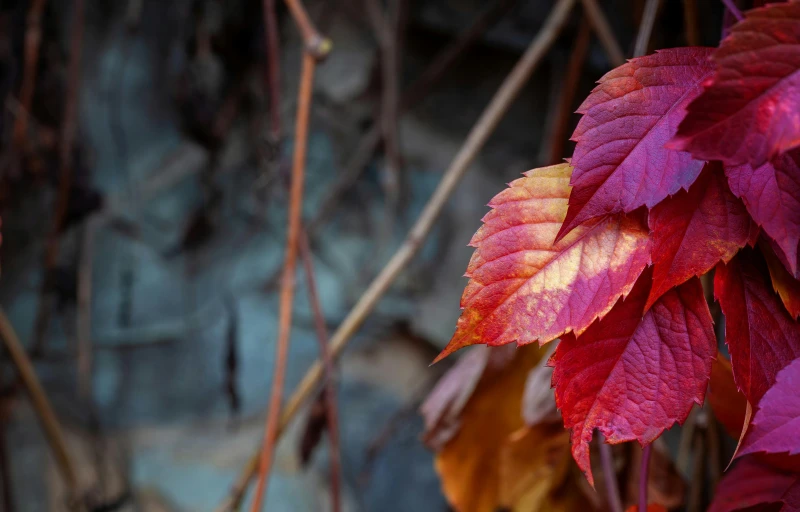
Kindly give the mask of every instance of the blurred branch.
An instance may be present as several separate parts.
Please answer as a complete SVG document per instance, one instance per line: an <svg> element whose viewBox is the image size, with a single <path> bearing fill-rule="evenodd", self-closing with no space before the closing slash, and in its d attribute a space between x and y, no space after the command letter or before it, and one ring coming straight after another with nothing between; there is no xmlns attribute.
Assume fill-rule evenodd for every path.
<svg viewBox="0 0 800 512"><path fill-rule="evenodd" d="M41 20L45 5L45 0L32 0L27 17L25 39L23 77L19 95L21 107L15 121L13 132L13 146L23 151L27 146L27 129L28 117L34 94L39 53L42 35L41 28Z"/></svg>
<svg viewBox="0 0 800 512"><path fill-rule="evenodd" d="M301 230L299 241L300 245L299 250L304 267L307 281L307 291L312 310L320 348L320 356L323 361L325 372L325 382L324 389L328 435L330 450L330 477L332 508L333 512L339 512L341 508L341 484L342 480L341 459L338 425L338 416L333 361L328 348L329 338L318 295L311 253L307 235L304 230Z"/></svg>
<svg viewBox="0 0 800 512"><path fill-rule="evenodd" d="M430 91L441 79L450 68L463 57L465 50L472 46L488 28L494 25L519 0L499 0L479 15L470 27L459 35L456 40L435 56L419 77L412 83L400 99L399 112L403 113L411 109L424 99ZM332 211L344 193L357 179L366 167L382 140L382 132L380 124L374 124L362 137L356 149L352 152L352 156L344 166L344 170L323 200L317 213L308 226L309 236L313 236L325 221L329 219Z"/></svg>
<svg viewBox="0 0 800 512"><path fill-rule="evenodd" d="M59 469L67 487L71 494L70 499L78 498L78 485L75 467L69 455L65 439L54 411L48 400L45 392L35 373L33 366L18 338L14 329L4 311L0 307L0 336L5 347L31 400L33 408L37 414Z"/></svg>
<svg viewBox="0 0 800 512"><path fill-rule="evenodd" d="M624 54L621 49L612 31L609 23L603 12L595 0L581 0L586 13L611 63L612 67L617 67L621 65L625 62Z"/></svg>
<svg viewBox="0 0 800 512"><path fill-rule="evenodd" d="M647 512L647 498L648 490L649 470L652 448L652 443L649 443L644 446L641 461L641 468L639 474L639 491L638 495L639 503L639 512Z"/></svg>
<svg viewBox="0 0 800 512"><path fill-rule="evenodd" d="M397 277L418 251L455 188L488 139L559 34L569 15L576 0L559 0L550 13L544 25L500 87L472 129L402 245L366 290L330 339L331 357L337 357ZM303 404L317 389L323 374L323 364L318 359L308 371L290 398L283 412L277 433L281 433ZM244 488L258 468L259 456L255 455L248 463L236 483L235 489ZM228 508L221 508L217 510L231 510ZM226 502L223 507L231 506Z"/></svg>
<svg viewBox="0 0 800 512"><path fill-rule="evenodd" d="M738 22L744 19L744 17L742 13L733 0L722 0L722 2L730 13L735 17Z"/></svg>
<svg viewBox="0 0 800 512"><path fill-rule="evenodd" d="M58 262L60 234L68 210L73 172L73 149L77 120L77 103L80 83L84 13L84 0L74 0L68 77L59 154L60 176L52 224L45 250L45 257L42 283L35 323L34 339L32 346L33 353L39 353L43 350L52 307L50 297L51 275Z"/></svg>
<svg viewBox="0 0 800 512"><path fill-rule="evenodd" d="M303 56L301 78L298 94L298 103L290 197L287 244L280 298L279 327L275 363L270 400L259 464L259 480L251 511L256 512L260 511L264 497L266 485L279 432L279 422L288 350L294 296L296 261L300 231L301 216L309 117L313 90L313 81L316 64L316 57L306 50Z"/></svg>
<svg viewBox="0 0 800 512"><path fill-rule="evenodd" d="M300 0L284 0L291 14L301 33L304 43L306 52L318 60L324 59L332 49L332 44L330 40L319 33L311 21L304 6Z"/></svg>
<svg viewBox="0 0 800 512"><path fill-rule="evenodd" d="M659 10L660 0L647 0L642 17L634 48L634 57L644 56L647 52L657 14Z"/></svg>
<svg viewBox="0 0 800 512"><path fill-rule="evenodd" d="M600 454L603 471L604 480L606 487L607 499L611 512L622 512L623 508L613 458L611 446L605 442L604 436L597 430L597 441Z"/></svg>
<svg viewBox="0 0 800 512"><path fill-rule="evenodd" d="M548 164L555 164L562 161L564 156L565 143L568 137L567 133L570 126L570 119L573 112L573 105L588 51L591 36L589 22L585 14L581 21L578 35L575 41L565 77L562 84L560 100L557 108L556 121L552 134L552 139L548 160Z"/></svg>
<svg viewBox="0 0 800 512"><path fill-rule="evenodd" d="M697 11L696 0L683 0L684 18L684 22L687 44L690 46L696 46L700 44L699 41L700 40L698 30Z"/></svg>
<svg viewBox="0 0 800 512"><path fill-rule="evenodd" d="M91 219L84 224L77 281L77 319L76 323L77 345L77 360L78 386L79 392L85 400L90 400L92 392L92 376L93 364L91 330L92 275L95 227L95 222Z"/></svg>

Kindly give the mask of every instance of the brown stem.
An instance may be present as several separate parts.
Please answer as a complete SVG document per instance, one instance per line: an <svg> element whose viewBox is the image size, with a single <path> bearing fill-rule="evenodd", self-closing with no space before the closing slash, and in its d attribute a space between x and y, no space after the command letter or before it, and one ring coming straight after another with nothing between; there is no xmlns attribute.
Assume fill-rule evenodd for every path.
<svg viewBox="0 0 800 512"><path fill-rule="evenodd" d="M41 20L45 5L45 0L33 0L27 15L25 41L23 73L23 77L19 96L21 107L19 114L16 118L13 131L13 141L16 148L24 150L27 145L27 129L28 117L34 94L39 52L41 41Z"/></svg>
<svg viewBox="0 0 800 512"><path fill-rule="evenodd" d="M301 0L284 0L291 14L301 33L304 43L306 52L318 60L324 59L328 54L332 47L331 41L321 35L311 21Z"/></svg>
<svg viewBox="0 0 800 512"><path fill-rule="evenodd" d="M279 325L275 365L271 393L259 466L259 480L251 511L256 512L261 510L268 475L271 467L275 444L277 440L289 341L295 284L296 260L300 227L309 118L313 88L313 78L317 60L310 52L304 52L301 79L298 94L298 104L290 197L287 244L280 298Z"/></svg>
<svg viewBox="0 0 800 512"><path fill-rule="evenodd" d="M567 71L563 81L555 126L553 127L552 142L548 159L550 164L556 164L564 158L564 152L574 101L588 51L591 36L589 22L584 14L582 19L577 37L574 44Z"/></svg>
<svg viewBox="0 0 800 512"><path fill-rule="evenodd" d="M660 4L660 0L647 0L642 17L634 48L634 57L639 57L646 54Z"/></svg>
<svg viewBox="0 0 800 512"><path fill-rule="evenodd" d="M84 16L84 0L75 0L73 6L73 14L67 87L59 153L60 178L52 224L45 251L44 273L36 318L33 346L34 352L41 352L44 346L51 309L51 302L48 297L49 293L51 274L57 263L59 251L60 234L68 208L73 171L72 167L73 145L75 136L78 92L80 81Z"/></svg>
<svg viewBox="0 0 800 512"><path fill-rule="evenodd" d="M372 282L331 338L330 351L332 358L337 357L400 273L412 259L431 229L453 191L512 103L560 32L576 0L558 0L542 28L501 86L472 129L404 242L387 264ZM322 378L324 366L318 359L308 371L288 401L282 415L278 431L282 431L304 403L316 390ZM258 454L248 462L236 483L234 491L245 487L258 467ZM225 507L230 506L232 500L226 500ZM217 510L231 510L224 507Z"/></svg>
<svg viewBox="0 0 800 512"><path fill-rule="evenodd" d="M76 328L78 357L77 355L78 389L83 399L89 401L92 391L92 372L93 360L92 356L91 323L92 276L95 221L88 220L83 229L83 240L77 280L77 315Z"/></svg>
<svg viewBox="0 0 800 512"><path fill-rule="evenodd" d="M399 94L398 89L399 47L398 42L399 34L396 16L400 12L402 0L393 0L387 10L395 14L393 19L389 12L383 13L380 0L366 0L366 9L380 48L381 77L382 87L380 118L380 127L386 153L386 164L383 176L383 186L386 197L386 209L384 222L379 243L379 249L386 246L391 239L392 221L399 203L401 162L398 129L398 118Z"/></svg>
<svg viewBox="0 0 800 512"><path fill-rule="evenodd" d="M0 337L10 357L29 396L38 417L59 469L73 500L78 497L77 480L75 467L69 455L65 439L56 415L36 374L32 364L20 342L14 329L4 312L0 307Z"/></svg>
<svg viewBox="0 0 800 512"><path fill-rule="evenodd" d="M612 449L610 445L606 443L602 434L598 430L597 439L601 461L608 502L611 512L622 512L623 508L619 490L616 472L614 465Z"/></svg>
<svg viewBox="0 0 800 512"><path fill-rule="evenodd" d="M617 67L621 65L625 62L624 55L612 31L609 23L603 12L595 0L582 0L582 3L588 17L613 67Z"/></svg>
<svg viewBox="0 0 800 512"><path fill-rule="evenodd" d="M275 0L264 0L263 4L266 41L267 62L265 67L266 71L266 84L268 88L270 112L272 142L277 143L281 136L280 110L279 55L280 42L276 17L275 6Z"/></svg>
<svg viewBox="0 0 800 512"><path fill-rule="evenodd" d="M320 347L320 352L325 368L325 395L328 436L330 446L331 496L333 512L339 512L341 508L341 461L338 424L338 411L334 378L334 369L333 362L328 349L329 338L317 291L316 281L313 267L313 263L307 235L303 229L300 234L300 254L305 271L307 282L307 290L314 317L315 326Z"/></svg>
<svg viewBox="0 0 800 512"><path fill-rule="evenodd" d="M699 41L700 41L698 28L697 13L696 0L683 0L684 18L684 22L687 44L690 46L696 46L700 44Z"/></svg>

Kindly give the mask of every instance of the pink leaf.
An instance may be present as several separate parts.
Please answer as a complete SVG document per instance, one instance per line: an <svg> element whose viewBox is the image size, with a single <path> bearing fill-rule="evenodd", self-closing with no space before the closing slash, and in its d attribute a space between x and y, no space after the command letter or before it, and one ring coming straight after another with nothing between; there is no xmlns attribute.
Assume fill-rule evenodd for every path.
<svg viewBox="0 0 800 512"><path fill-rule="evenodd" d="M759 402L757 411L738 452L738 457L754 452L776 453L786 453L793 455L800 453L800 359L796 359L778 373L774 384L764 395Z"/></svg>
<svg viewBox="0 0 800 512"><path fill-rule="evenodd" d="M667 149L663 145L673 137L690 101L700 93L702 81L712 73L713 67L708 58L712 50L704 48L677 48L634 59L606 74L578 110L583 115L572 138L577 144L571 162L575 169L571 183L574 188L570 197L570 206L559 238L589 219L622 212L630 212L642 206L652 207L668 196L683 188L688 188L701 171L704 162L694 160L690 154Z"/></svg>

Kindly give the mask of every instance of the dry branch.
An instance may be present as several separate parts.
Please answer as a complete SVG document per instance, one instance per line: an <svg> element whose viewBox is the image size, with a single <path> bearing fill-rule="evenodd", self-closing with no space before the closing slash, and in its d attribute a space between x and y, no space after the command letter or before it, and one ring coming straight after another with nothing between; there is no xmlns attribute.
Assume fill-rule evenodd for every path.
<svg viewBox="0 0 800 512"><path fill-rule="evenodd" d="M609 23L603 12L595 0L581 0L587 15L613 67L621 66L625 61L624 55L612 31Z"/></svg>
<svg viewBox="0 0 800 512"><path fill-rule="evenodd" d="M296 261L300 229L309 116L313 89L313 80L316 63L316 57L309 52L304 52L301 79L298 95L298 104L289 210L288 235L280 297L279 328L276 358L269 407L259 465L259 480L251 512L260 511L265 492L267 477L271 467L275 444L278 437L279 423L289 341L294 296Z"/></svg>
<svg viewBox="0 0 800 512"><path fill-rule="evenodd" d="M330 342L331 356L337 357L397 277L418 251L456 186L488 139L560 32L576 0L558 0L542 28L500 87L472 129L402 245L370 285L333 335ZM323 376L323 364L318 359L308 371L287 403L277 430L281 433L303 404L316 390ZM233 492L243 493L258 468L259 458L257 454L248 463L235 484ZM228 510L233 502L230 498L217 510Z"/></svg>
<svg viewBox="0 0 800 512"><path fill-rule="evenodd" d="M34 409L38 417L59 469L67 487L72 495L70 499L75 499L79 496L76 470L68 451L65 439L56 415L36 374L32 364L25 351L12 325L4 312L0 307L0 336L7 351L31 400Z"/></svg>
<svg viewBox="0 0 800 512"><path fill-rule="evenodd" d="M659 8L660 4L660 0L647 0L642 17L634 48L634 57L639 57L646 54Z"/></svg>

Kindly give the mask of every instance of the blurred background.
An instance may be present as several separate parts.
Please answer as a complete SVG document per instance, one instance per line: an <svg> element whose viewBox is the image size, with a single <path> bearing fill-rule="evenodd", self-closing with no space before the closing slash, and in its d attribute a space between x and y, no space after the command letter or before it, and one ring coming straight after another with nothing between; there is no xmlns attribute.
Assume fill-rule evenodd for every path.
<svg viewBox="0 0 800 512"><path fill-rule="evenodd" d="M271 111L263 4L258 0L1 0L0 5L0 141L0 206L2 213L0 300L7 321L0 322L6 345L0 364L0 487L4 511L75 510L51 442L11 358L8 338L18 337L60 425L81 492L81 510L212 511L224 498L261 439L275 359L280 278L285 248L289 180L303 41L283 2L277 2L279 109ZM332 51L318 66L313 88L303 210L325 324L332 333L401 243L482 110L545 21L553 0L307 0L306 9L320 32L332 40ZM456 358L428 367L453 333L471 250L467 245L494 194L527 169L560 161L572 152L568 138L579 116L571 114L613 62L589 25L579 1L562 31L446 205L424 245L376 307L336 365L344 510L385 511L448 511L429 451L419 439L423 426L417 407ZM279 442L266 501L270 511L327 510L330 474L317 404L306 405ZM663 0L649 50L689 44L717 45L723 18L721 2L696 1L694 28L686 23L682 0ZM320 352L304 273L299 269L285 395L289 395ZM607 0L598 2L625 57L631 57L644 0ZM280 121L282 134L274 132L273 113Z"/></svg>

